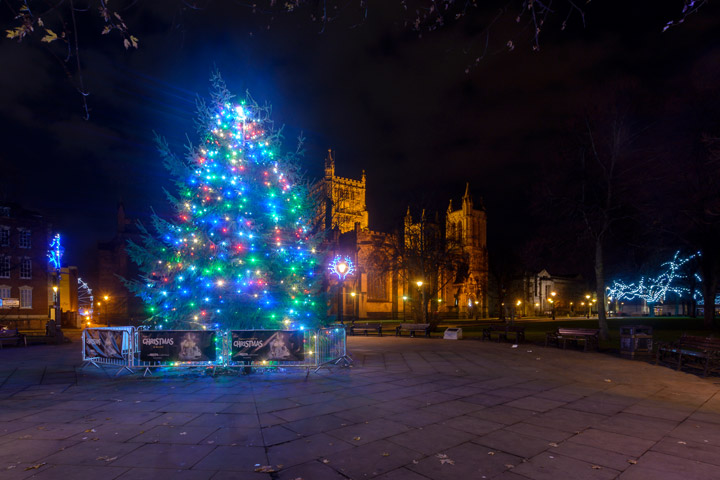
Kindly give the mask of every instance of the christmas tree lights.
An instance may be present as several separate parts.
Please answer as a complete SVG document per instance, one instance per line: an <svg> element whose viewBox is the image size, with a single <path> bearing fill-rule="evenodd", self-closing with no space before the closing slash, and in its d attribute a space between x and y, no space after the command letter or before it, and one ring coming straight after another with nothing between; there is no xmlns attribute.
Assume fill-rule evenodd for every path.
<svg viewBox="0 0 720 480"><path fill-rule="evenodd" d="M307 185L302 182L294 162L296 154L282 154L281 135L273 129L268 107L261 107L249 98L236 103L219 75L214 75L211 103L199 103L199 121L200 145L190 148L185 161L179 161L163 141L159 143L165 162L178 188L177 196L168 195L176 209L176 217L172 222L153 215L154 235L141 226L145 237L142 244L129 242L128 251L143 273L142 280L127 282L130 288L143 299L148 307L148 326L156 328L228 328L237 329L260 328L292 328L315 326L324 314L325 303L319 296L321 281L314 240L310 231L313 210Z"/></svg>

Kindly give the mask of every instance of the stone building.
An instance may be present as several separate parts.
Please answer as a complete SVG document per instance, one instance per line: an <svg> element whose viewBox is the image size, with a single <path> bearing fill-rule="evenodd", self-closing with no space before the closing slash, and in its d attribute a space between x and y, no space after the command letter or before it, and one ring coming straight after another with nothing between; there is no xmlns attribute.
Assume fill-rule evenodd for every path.
<svg viewBox="0 0 720 480"><path fill-rule="evenodd" d="M365 203L367 180L364 170L360 180L335 176L335 160L330 150L325 162L325 174L315 187L315 193L320 195L318 219L329 233L326 243L327 260L338 254L347 255L355 261L357 269L355 275L342 283L332 280L328 288L331 294L330 314L335 315L339 309L337 303L342 302L343 317L360 319L377 318L410 318L411 312L418 308L420 296L433 294L429 302L429 313L457 318L487 316L488 268L486 233L486 213L481 203L478 209L473 204L468 184L459 209L448 208L444 232L439 217L429 222L424 213L415 223L408 208L402 235L398 234L374 231L369 228L369 213ZM456 271L443 270L423 287L416 286L418 274L401 267L403 263L398 257L403 249L399 242L416 241L419 231L435 237L433 243L438 247L455 249L464 259L462 267Z"/></svg>
<svg viewBox="0 0 720 480"><path fill-rule="evenodd" d="M44 329L50 313L50 308L53 304L52 278L49 273L47 253L51 238L51 224L47 219L38 213L27 210L15 204L0 204L0 296L3 300L0 310L0 324L22 329Z"/></svg>

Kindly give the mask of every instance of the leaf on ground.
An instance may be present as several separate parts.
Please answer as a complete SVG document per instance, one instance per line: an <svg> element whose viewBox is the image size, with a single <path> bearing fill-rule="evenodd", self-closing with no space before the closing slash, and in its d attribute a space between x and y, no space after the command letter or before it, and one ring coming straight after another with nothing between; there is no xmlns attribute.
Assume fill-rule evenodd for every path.
<svg viewBox="0 0 720 480"><path fill-rule="evenodd" d="M382 455L383 457L387 457L391 455L390 454L389 452L383 452Z"/></svg>
<svg viewBox="0 0 720 480"><path fill-rule="evenodd" d="M414 464L418 464L419 462L419 461L414 459L412 462Z"/></svg>
<svg viewBox="0 0 720 480"><path fill-rule="evenodd" d="M27 471L34 469L38 469L43 466L46 465L46 462L42 462L25 468L24 470Z"/></svg>
<svg viewBox="0 0 720 480"><path fill-rule="evenodd" d="M598 465L592 465L591 468L595 470L599 470L603 468L604 467L602 467Z"/></svg>
<svg viewBox="0 0 720 480"><path fill-rule="evenodd" d="M505 467L509 469L515 468L514 467L514 465L512 464L505 464Z"/></svg>
<svg viewBox="0 0 720 480"><path fill-rule="evenodd" d="M493 456L491 455L495 455L495 452L491 451L490 451L486 454Z"/></svg>
<svg viewBox="0 0 720 480"><path fill-rule="evenodd" d="M628 459L627 462L630 464L637 464L637 460L632 459Z"/></svg>
<svg viewBox="0 0 720 480"><path fill-rule="evenodd" d="M558 447L558 444L554 442L552 442L548 444L549 446L554 447Z"/></svg>
<svg viewBox="0 0 720 480"><path fill-rule="evenodd" d="M259 468L255 468L254 472L265 473L274 473L277 471L270 465L266 465L264 466L260 466Z"/></svg>
<svg viewBox="0 0 720 480"><path fill-rule="evenodd" d="M605 382L611 383L613 381L610 379L604 379Z"/></svg>
<svg viewBox="0 0 720 480"><path fill-rule="evenodd" d="M28 439L33 437L30 435L25 435L17 438L22 439Z"/></svg>
<svg viewBox="0 0 720 480"><path fill-rule="evenodd" d="M183 436L188 434L186 433L188 432L180 432L179 436L180 435Z"/></svg>
<svg viewBox="0 0 720 480"><path fill-rule="evenodd" d="M518 345L516 344L512 345L511 348L514 348L512 349L517 348L518 348Z"/></svg>
<svg viewBox="0 0 720 480"><path fill-rule="evenodd" d="M357 437L353 437L354 442L355 441L357 441L361 440L361 437L360 436L355 436Z"/></svg>
<svg viewBox="0 0 720 480"><path fill-rule="evenodd" d="M686 445L688 443L684 441L678 441L677 443L682 445Z"/></svg>
<svg viewBox="0 0 720 480"><path fill-rule="evenodd" d="M322 463L327 464L331 462L327 459L322 459Z"/></svg>

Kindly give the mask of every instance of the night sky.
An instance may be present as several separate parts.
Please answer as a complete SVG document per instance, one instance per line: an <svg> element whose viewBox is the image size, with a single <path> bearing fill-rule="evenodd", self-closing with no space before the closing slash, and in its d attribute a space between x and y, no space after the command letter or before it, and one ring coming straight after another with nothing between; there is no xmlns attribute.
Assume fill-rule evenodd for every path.
<svg viewBox="0 0 720 480"><path fill-rule="evenodd" d="M667 149L678 148L670 134L692 114L686 106L703 94L716 95L720 79L720 15L716 1L662 34L664 23L681 17L682 2L593 2L586 5L585 26L575 14L561 30L568 9L565 3L546 21L537 53L526 21L515 22L518 6L489 2L462 20L421 36L402 25L407 16L395 0L370 2L367 18L351 7L322 31L303 10L273 19L232 2L207 2L206 9L181 11L182 2L141 2L123 14L130 31L140 39L140 49L126 51L117 35L100 36L101 22L91 14L80 17L80 54L91 113L85 121L80 97L58 63L36 41L0 40L0 122L2 126L0 197L46 213L66 239L65 263L81 267L81 276L93 276L96 242L110 240L114 234L117 202L123 201L129 215L147 219L151 208L162 214L169 212L161 187L173 188L153 145L153 131L167 138L181 156L186 134L195 141L194 108L196 95L207 96L210 73L217 67L232 91L241 96L247 89L259 103L272 103L276 125L284 125L288 149L301 131L306 138L305 168L310 179L319 178L328 147L336 151L336 174L357 179L366 170L371 229L388 230L398 225L408 205L444 212L451 197L458 203L468 181L477 204L482 197L487 208L491 258L495 245L519 246L532 229L531 197L545 165L557 155L571 126L586 113L618 101L620 91L633 110L649 144L668 142ZM502 7L508 10L489 30L485 28ZM3 9L0 17L5 31L13 15Z"/></svg>

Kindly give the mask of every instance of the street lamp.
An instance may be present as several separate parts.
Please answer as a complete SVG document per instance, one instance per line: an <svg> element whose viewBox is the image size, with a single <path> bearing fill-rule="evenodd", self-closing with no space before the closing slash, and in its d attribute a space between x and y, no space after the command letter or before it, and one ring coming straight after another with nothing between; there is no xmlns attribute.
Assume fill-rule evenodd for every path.
<svg viewBox="0 0 720 480"><path fill-rule="evenodd" d="M108 295L104 295L105 305L105 313L107 322L107 326L110 327L110 318L108 312L108 306L110 297Z"/></svg>
<svg viewBox="0 0 720 480"><path fill-rule="evenodd" d="M547 300L551 303L552 309L552 320L556 320L556 300L557 292L553 291L550 293L551 297Z"/></svg>
<svg viewBox="0 0 720 480"><path fill-rule="evenodd" d="M588 320L591 315L591 304L590 300L591 296L590 294L586 294L585 297L587 299L588 311L587 316Z"/></svg>
<svg viewBox="0 0 720 480"><path fill-rule="evenodd" d="M342 317L343 313L342 297L345 278L353 274L355 270L355 265L350 257L341 255L336 255L330 263L328 268L331 273L337 276L338 280L338 320L342 325L343 321Z"/></svg>
<svg viewBox="0 0 720 480"><path fill-rule="evenodd" d="M406 302L408 299L409 298L405 295L404 294L402 298L403 300L403 321L407 320L406 319Z"/></svg>
<svg viewBox="0 0 720 480"><path fill-rule="evenodd" d="M421 279L416 282L420 294L421 304L421 317L422 323L425 323L425 317L426 319L425 310L425 293L422 287L424 283Z"/></svg>

